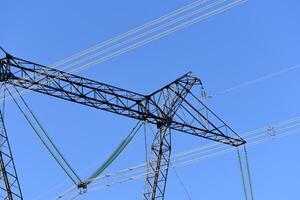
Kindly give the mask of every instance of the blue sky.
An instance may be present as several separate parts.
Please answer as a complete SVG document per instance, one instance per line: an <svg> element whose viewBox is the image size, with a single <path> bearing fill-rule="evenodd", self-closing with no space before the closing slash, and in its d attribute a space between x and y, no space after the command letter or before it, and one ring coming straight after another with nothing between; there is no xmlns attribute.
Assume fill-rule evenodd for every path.
<svg viewBox="0 0 300 200"><path fill-rule="evenodd" d="M249 0L247 3L147 45L81 72L80 75L142 93L149 93L188 71L193 71L204 83L208 93L214 93L244 82L300 63L298 52L300 51L299 2L295 0L277 1L267 1ZM94 0L80 1L32 1L10 1L2 2L1 17L0 45L13 55L42 64L49 65L84 49L143 24L192 1L139 1L135 0L125 1L98 1ZM102 161L126 135L134 125L135 121L70 103L39 94L29 93L25 97L71 163L84 175L89 174L84 169ZM209 106L239 133L258 128L299 115L299 81L300 70L295 70L278 77L220 96L208 101ZM298 156L300 135L294 135L249 148L250 159L255 199L262 200L268 199L281 200L300 198L298 193L300 160ZM8 103L7 114L8 131L25 199L34 199L66 179L64 175L34 135L12 103ZM177 170L193 199L220 199L241 200L243 196L236 155L231 153ZM143 180L117 186L81 197L81 199L140 199L143 189ZM138 137L117 162L107 171L112 171L144 162L143 137ZM198 138L174 135L173 153L199 146L201 142ZM183 190L174 173L171 170L166 199L187 199Z"/></svg>

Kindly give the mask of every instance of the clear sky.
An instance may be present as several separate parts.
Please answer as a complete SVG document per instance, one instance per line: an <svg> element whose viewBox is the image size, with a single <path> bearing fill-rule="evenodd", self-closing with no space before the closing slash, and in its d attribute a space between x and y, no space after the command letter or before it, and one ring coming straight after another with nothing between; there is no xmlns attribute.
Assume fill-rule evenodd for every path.
<svg viewBox="0 0 300 200"><path fill-rule="evenodd" d="M288 67L300 64L300 25L300 2L295 0L277 1L248 0L245 4L142 47L95 66L79 73L80 75L142 93L148 93L156 89L189 71L193 71L204 83L208 93L212 94L233 86ZM2 1L0 16L1 20L0 45L13 55L42 64L48 65L114 36L122 33L193 1L189 0L177 1L140 1L136 0L122 1L99 1L95 0L77 1L65 0L39 1L35 0L21 1ZM39 94L29 93L25 97L64 154L82 176L87 176L90 172L87 168L103 161L132 128L135 122L119 116L88 108ZM225 120L236 132L241 133L294 117L299 116L299 83L300 69L227 94L221 95L207 102L211 108ZM300 167L300 159L298 155L300 134L290 136L249 148L249 152L255 200L290 200L299 199ZM10 101L7 110L7 126L17 168L25 199L34 200L65 180L65 176L40 143L17 110ZM193 200L198 199L212 200L219 199L242 200L243 196L236 153L226 155L199 162L191 166L177 169ZM113 187L83 196L78 199L141 199L144 181L141 180ZM132 144L107 171L112 171L144 162L143 137L139 135ZM170 200L187 198L172 169L165 198ZM173 153L200 146L199 138L174 135ZM55 192L63 191L64 188L56 187ZM46 195L39 199L50 199L51 195Z"/></svg>

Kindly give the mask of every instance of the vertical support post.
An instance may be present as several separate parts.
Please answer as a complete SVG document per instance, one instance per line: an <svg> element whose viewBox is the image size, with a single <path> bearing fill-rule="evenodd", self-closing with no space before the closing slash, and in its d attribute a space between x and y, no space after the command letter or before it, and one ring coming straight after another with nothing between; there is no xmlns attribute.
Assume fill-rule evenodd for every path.
<svg viewBox="0 0 300 200"><path fill-rule="evenodd" d="M157 128L158 130L155 135L151 148L150 157L147 164L147 175L145 184L145 188L143 198L145 200L164 200L169 167L170 163L171 149L171 135L170 124L174 116L181 105L185 98L189 93L194 84L198 84L198 80L188 74L184 76L158 91L158 92L152 94L151 98L153 102L157 105L156 108L159 116L164 117L165 120L157 122Z"/></svg>
<svg viewBox="0 0 300 200"><path fill-rule="evenodd" d="M163 200L164 198L165 191L167 180L170 161L171 149L171 133L170 129L166 126L161 126L163 127L159 127L152 144L151 147L150 157L148 163L147 169L147 173L144 196L143 199L148 200Z"/></svg>
<svg viewBox="0 0 300 200"><path fill-rule="evenodd" d="M5 197L1 195L2 198L10 200L13 200L12 193L9 182L3 159L3 154L1 150L0 153L0 166L1 176L3 181L4 187L0 187L7 191L5 195L4 193Z"/></svg>
<svg viewBox="0 0 300 200"><path fill-rule="evenodd" d="M23 200L23 198L15 166L10 146L7 135L7 133L4 121L3 113L3 109L1 110L0 108L0 180L0 198L6 200Z"/></svg>

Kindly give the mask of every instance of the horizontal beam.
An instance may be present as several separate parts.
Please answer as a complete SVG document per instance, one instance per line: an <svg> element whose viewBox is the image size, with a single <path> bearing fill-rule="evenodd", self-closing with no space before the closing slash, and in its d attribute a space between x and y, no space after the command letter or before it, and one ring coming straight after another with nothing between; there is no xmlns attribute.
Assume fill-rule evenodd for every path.
<svg viewBox="0 0 300 200"><path fill-rule="evenodd" d="M227 135L219 130L217 126L211 130L204 126L194 126L193 124L169 117L166 102L169 101L171 105L172 98L184 92L189 93L191 88L195 85L201 85L201 81L190 73L188 73L162 88L149 95L144 95L117 87L82 77L28 61L14 57L6 53L6 57L0 60L0 81L15 86L41 93L80 104L132 118L139 120L146 120L151 123L155 124L159 127L167 124L171 129L212 140L234 146L238 146L246 142L238 137L235 138ZM209 121L203 115L204 120ZM227 126L225 123L221 126Z"/></svg>

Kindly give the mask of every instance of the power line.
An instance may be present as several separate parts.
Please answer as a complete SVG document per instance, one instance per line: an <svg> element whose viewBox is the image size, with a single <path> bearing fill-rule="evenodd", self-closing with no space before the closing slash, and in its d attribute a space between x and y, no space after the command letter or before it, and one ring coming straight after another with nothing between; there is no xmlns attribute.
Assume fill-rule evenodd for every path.
<svg viewBox="0 0 300 200"><path fill-rule="evenodd" d="M122 34L100 43L94 46L75 54L67 58L57 62L50 66L55 67L57 67L61 65L63 65L73 60L75 60L81 57L99 49L119 41L132 35L134 35L160 23L189 10L194 8L210 0L199 0L192 3L182 7L170 13L164 15L154 20L131 30Z"/></svg>
<svg viewBox="0 0 300 200"><path fill-rule="evenodd" d="M222 148L219 144L215 143L212 143L207 145L192 149L172 156L172 159L178 161L183 160L181 159L186 158L194 156L198 156L199 154L208 153L212 151L218 150L222 152L223 150L226 154L231 149L226 149ZM280 132L287 132L293 130L294 130L300 126L300 117L296 117L291 119L283 121L280 122L272 125L271 126L275 128L278 134L279 135L276 135L277 138L281 136ZM267 127L260 128L253 131L246 132L242 136L248 140L251 144L254 143L259 143L264 141L270 137L267 137L267 130L269 126L265 126ZM144 168L147 164L141 164L136 166L127 168L114 173L109 173L102 176L98 178L100 179L114 177L120 177L125 174L127 175L135 173L142 173L144 172ZM200 159L195 158L197 159L191 159L180 164L182 166L187 165ZM74 186L73 190L76 189ZM265 137L263 138L261 140L261 137ZM217 153L218 155L221 153ZM287 135L289 134L284 134Z"/></svg>
<svg viewBox="0 0 300 200"><path fill-rule="evenodd" d="M179 175L179 174L176 169L172 164L170 164L172 169L173 169L175 175L183 189L186 195L189 200L192 200L190 193L189 193L187 188L182 180Z"/></svg>
<svg viewBox="0 0 300 200"><path fill-rule="evenodd" d="M180 161L178 165L177 163L176 166L181 167L187 166L199 160L201 160L219 155L230 152L234 149L226 148L216 148L213 150L218 150L217 152L211 153L210 154L199 157L199 156L193 159L189 159L188 161ZM294 125L292 126L289 124L294 123L299 126L300 126L300 122L296 120L300 118L292 118L294 119L286 120L285 123L289 126L284 126L284 122L280 122L280 123L274 125L275 127L277 126L281 127L278 131L278 138L279 134L284 135L284 133L284 132L293 130L294 129L298 127ZM141 165L140 165L122 170L114 174L110 174L99 177L100 180L104 178L110 178L117 175L117 179L118 177L120 178L122 174L123 173L127 171L131 173L136 170L145 167L145 164ZM266 130L265 133L261 133L259 134L265 136L265 137L261 139L255 135L253 136L256 138L254 141L250 140L250 146L253 144L258 144L264 141L269 138L266 133ZM256 131L251 131L253 132L248 132L247 135L251 135L248 133L254 134L252 133ZM142 171L137 173L144 173L144 169L142 169ZM261 132L261 129L258 129L258 132ZM178 161L179 160L172 161L173 163ZM299 132L299 128L295 130ZM283 132L283 133L280 133L280 131ZM175 156L176 157L177 153Z"/></svg>
<svg viewBox="0 0 300 200"><path fill-rule="evenodd" d="M242 165L242 162L240 152L238 147L237 147L238 163L239 163L240 171L242 182L243 189L245 200L248 200L248 196L247 191L245 180L244 173Z"/></svg>
<svg viewBox="0 0 300 200"><path fill-rule="evenodd" d="M75 185L81 182L81 180L75 171L63 156L47 133L44 128L39 121L36 116L30 108L23 97L21 95L21 101L22 103L29 112L28 116L26 113L20 104L12 95L12 94L9 89L6 88L9 94L13 99L17 107L28 123L36 135L51 155L57 163ZM43 138L42 134L38 131L40 130L42 132L45 138ZM17 92L18 92L17 87L13 86ZM30 114L31 117L29 117ZM47 143L48 140L48 145Z"/></svg>
<svg viewBox="0 0 300 200"><path fill-rule="evenodd" d="M87 52L85 57L81 59L75 60L72 63L72 65L68 65L63 68L69 68L73 65L75 65L90 59L98 56L110 50L123 45L144 37L145 36L150 35L150 34L161 30L166 27L175 23L196 13L207 9L224 1L225 0L220 0L206 6L205 7L201 7L180 17L177 16L172 19L161 24L161 26L159 22L153 24L158 25L156 26L147 26L134 33L137 33L142 32L139 34L132 34L128 35L133 37L121 37L121 39L118 39L117 42L112 42L107 45L101 45L91 51ZM204 1L201 1L201 5L202 4L208 1L208 0ZM197 5L196 5L191 8L197 7ZM100 52L98 51L101 50Z"/></svg>
<svg viewBox="0 0 300 200"><path fill-rule="evenodd" d="M180 162L175 165L177 167L182 167L190 165L194 163L196 162L194 161L204 160L220 155L224 154L225 153L231 152L235 149L233 148L229 148L221 150L220 150L214 153L213 153L207 155L196 157L196 158L192 160L192 159L189 160L184 162ZM266 137L255 141L252 141L250 144L249 142L249 146L253 146L258 144L269 139L270 142L270 138L268 137ZM283 137L288 135L289 132L291 134L298 133L300 130L299 128L293 131L294 132L290 131L282 134L277 135Z"/></svg>
<svg viewBox="0 0 300 200"><path fill-rule="evenodd" d="M279 129L278 128L278 133L283 132L289 131L300 127L295 126L287 126L287 127ZM253 135L251 138L247 138L250 142L254 142L250 139L255 138L254 140L260 139L261 138L256 136L256 134L254 138ZM181 160L179 159L173 159L179 156L177 155L180 155L180 154L177 154L172 157L172 162L174 162L178 160ZM145 164L143 165L139 165L135 167L131 167L130 169L134 169L140 168L145 165ZM262 136L265 137L267 136L266 132L258 134L262 137ZM208 151L203 151L203 149L199 151L198 150L197 154L205 152L210 152ZM188 154L181 154L182 155L184 155L181 157L188 157ZM218 148L213 148L213 150L216 150L220 148ZM300 122L299 121L297 125L300 126ZM227 148L229 147L224 147L223 145L223 148ZM205 146L208 147L209 147L209 145ZM212 150L211 148L210 150ZM195 154L194 152L193 154ZM129 170L131 171L133 170ZM104 175L103 177L105 177Z"/></svg>
<svg viewBox="0 0 300 200"><path fill-rule="evenodd" d="M97 179L103 181L103 179L117 179L110 182L103 182L99 183L95 182L92 186L94 186L88 191L92 191L105 188L110 187L114 185L136 180L145 176L147 173L144 171L146 164L141 164L136 166L127 168L114 173L110 173L102 176ZM195 151L188 151L194 154L194 158L189 158L188 160L180 159L171 160L173 166L180 167L185 167L190 165L201 160L204 160L228 153L233 151L235 149L226 147L221 148L219 147L211 149L211 144L205 146L207 147L206 151L203 151L203 146L196 154ZM282 137L299 132L300 130L300 117L295 117L297 118L290 119L273 125L274 127L278 127L276 137L278 138ZM249 140L248 146L252 146L256 145L271 139L267 134L267 127L265 127L265 132L262 131L263 128L258 129L255 131L248 132L242 135L249 135L248 141ZM186 153L182 153L172 156L176 158L180 155L186 158L191 157ZM259 135L254 135L256 131ZM125 175L131 176L129 177Z"/></svg>
<svg viewBox="0 0 300 200"><path fill-rule="evenodd" d="M201 8L199 8L180 17L174 19L159 26L161 28L155 27L153 29L134 37L135 39L142 38L150 33L154 30L159 32L147 38L147 37L143 39L132 44L128 43L134 39L132 38L121 42L121 44L127 44L123 48L117 49L113 51L106 55L101 56L97 58L97 55L102 52L95 52L94 54L84 58L74 60L75 63L79 65L82 60L82 65L75 68L69 71L71 73L76 73L86 69L90 67L108 60L125 53L138 47L143 46L151 42L159 39L172 33L185 28L201 21L215 15L222 13L247 1L248 0L235 0L227 4L228 0L219 0ZM192 17L192 18L176 25L176 22L180 21L180 20L188 18L196 14L201 11L208 10L218 5L222 5L222 3L226 3L224 5L218 8L214 9L207 13L203 14L199 16ZM195 7L188 7L191 9L196 7L208 1L198 1L198 3L192 4ZM88 50L84 53L91 53L91 50L96 51L99 49L95 47ZM73 64L67 65L60 69L70 68L68 67L74 67L73 62ZM168 28L164 30L167 24L175 25ZM23 94L29 92L24 90L20 92ZM95 58L95 60L89 60L86 58ZM121 45L120 44L115 44L115 48ZM99 48L106 47L104 46L99 44ZM80 58L79 54L73 58ZM104 44L112 44L109 42L104 42ZM14 98L18 96L18 94L14 94ZM121 40L112 40L115 41L123 41ZM85 63L84 61L89 61ZM158 23L154 23L155 25ZM64 61L61 63L65 63Z"/></svg>
<svg viewBox="0 0 300 200"><path fill-rule="evenodd" d="M209 97L214 97L222 95L247 87L258 83L275 77L292 71L296 70L300 68L300 64L299 64L297 65L296 65L280 70L279 71L268 74L253 80L248 81L241 84L236 85L232 87L226 89L222 91L213 94Z"/></svg>
<svg viewBox="0 0 300 200"><path fill-rule="evenodd" d="M131 177L122 179L123 180L115 181L111 182L107 184L100 185L96 187L89 189L90 192L94 192L100 190L111 187L115 185L121 184L129 182L143 178L148 173L145 173L137 175ZM197 160L197 161L210 159L211 158L222 155L226 153L232 152L234 150L232 147L231 149L227 149L220 151L216 152L216 153L205 156L199 157ZM251 143L251 146L253 146L266 141L266 140L270 138L264 138L264 139ZM195 163L195 159L193 162L186 163L182 165L183 164L175 165L178 167L185 167ZM287 134L282 134L284 135L280 135L281 137L289 135ZM298 134L299 133L300 129L297 129ZM76 193L76 198L79 197ZM294 131L293 133L295 133Z"/></svg>
<svg viewBox="0 0 300 200"><path fill-rule="evenodd" d="M76 60L70 65L65 66L64 69L69 68L75 67L75 66L90 60L98 57L102 57L101 55L115 49L124 45L128 46L130 43L143 38L146 36L153 34L153 33L161 31L170 26L174 25L179 22L194 16L195 15L201 12L209 9L221 4L222 3L227 0L219 0L203 7L201 7L182 16L177 17L173 19L155 27L147 29L143 32L142 33L129 38L123 41L121 39L118 43L110 45L106 48L105 48L100 51L98 51L102 48L94 50L94 53L76 61ZM203 0L202 3L204 3Z"/></svg>
<svg viewBox="0 0 300 200"><path fill-rule="evenodd" d="M105 61L114 57L120 55L138 47L143 46L148 43L156 40L161 38L174 32L182 29L194 24L207 18L216 15L232 8L242 3L248 1L246 0L237 0L232 3L228 4L210 12L207 14L202 15L186 22L182 24L176 26L151 37L136 43L125 48L112 53L107 56L95 60L77 68L72 70L71 72L74 73L84 70L92 66L100 63L101 62Z"/></svg>
<svg viewBox="0 0 300 200"><path fill-rule="evenodd" d="M216 143L212 143L207 145L203 146L177 154L172 157L172 162L181 162L180 166L188 165L195 162L199 160L197 157L193 159L189 159L188 161L184 161L185 158L201 155L204 153L209 153L217 150L220 152L215 153L211 156L205 156L208 158L216 155L229 152L233 149L228 149ZM300 117L297 117L287 120L271 125L273 127L276 129L277 133L276 137L279 138L280 135L289 135L284 132L298 131L300 126ZM251 145L260 143L270 138L267 133L269 125L265 127L261 128L251 131L247 132L241 135L248 140ZM98 177L98 180L102 180L108 178L119 178L123 176L138 173L143 173L145 169L146 163L127 168L114 173L109 173L102 176ZM200 161L203 158L201 157Z"/></svg>

